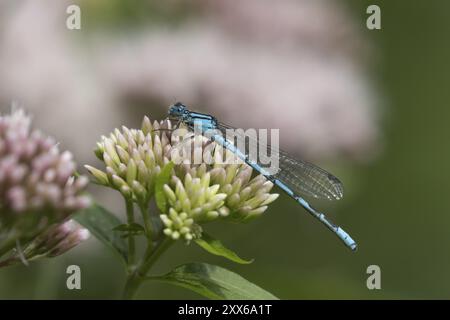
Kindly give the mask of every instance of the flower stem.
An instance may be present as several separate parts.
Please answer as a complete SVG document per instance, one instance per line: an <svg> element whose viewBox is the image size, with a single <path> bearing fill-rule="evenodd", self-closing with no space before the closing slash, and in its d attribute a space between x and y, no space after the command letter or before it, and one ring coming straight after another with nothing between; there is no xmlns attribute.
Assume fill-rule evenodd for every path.
<svg viewBox="0 0 450 320"><path fill-rule="evenodd" d="M5 260L1 261L0 262L0 268L7 267L16 263L17 262L17 258L15 257L11 257Z"/></svg>
<svg viewBox="0 0 450 320"><path fill-rule="evenodd" d="M128 255L129 253L128 260L128 270L130 271L134 269L135 263L135 240L133 235L128 236ZM126 200L126 207L128 225L134 223L134 209L132 200Z"/></svg>
<svg viewBox="0 0 450 320"><path fill-rule="evenodd" d="M151 251L153 247L153 242L152 238L153 232L153 226L150 218L150 214L144 205L140 205L140 210L143 218L146 234L148 244L148 248L147 249Z"/></svg>
<svg viewBox="0 0 450 320"><path fill-rule="evenodd" d="M144 258L144 263L137 269L139 276L144 277L157 260L174 242L171 238L165 237L157 246L154 251L153 251Z"/></svg>
<svg viewBox="0 0 450 320"><path fill-rule="evenodd" d="M139 287L145 279L144 278L147 273L158 259L174 242L171 238L165 238L160 242L158 243L154 250L147 250L144 258L141 264L137 270L128 276L123 295L123 299L132 299L136 292Z"/></svg>
<svg viewBox="0 0 450 320"><path fill-rule="evenodd" d="M0 248L0 257L4 255L9 252L9 251L15 247L17 238L16 237L12 237L10 238L4 242L4 243Z"/></svg>

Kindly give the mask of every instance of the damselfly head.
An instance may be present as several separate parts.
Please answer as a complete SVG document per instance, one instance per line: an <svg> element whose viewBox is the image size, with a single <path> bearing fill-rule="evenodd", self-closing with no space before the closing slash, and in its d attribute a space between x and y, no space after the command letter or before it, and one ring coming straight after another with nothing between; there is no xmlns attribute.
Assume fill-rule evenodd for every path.
<svg viewBox="0 0 450 320"><path fill-rule="evenodd" d="M188 111L186 107L180 102L178 102L169 107L169 111L168 113L170 117L179 118L183 117Z"/></svg>

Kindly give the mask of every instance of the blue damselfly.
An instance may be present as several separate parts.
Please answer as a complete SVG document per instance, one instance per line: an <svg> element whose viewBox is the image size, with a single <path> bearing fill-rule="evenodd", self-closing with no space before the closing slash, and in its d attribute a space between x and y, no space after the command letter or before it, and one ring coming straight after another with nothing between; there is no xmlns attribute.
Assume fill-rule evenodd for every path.
<svg viewBox="0 0 450 320"><path fill-rule="evenodd" d="M279 167L277 173L268 173L258 161L251 159L246 151L240 149L232 142L226 138L225 131L233 127L221 123L214 117L210 115L191 111L184 105L178 102L171 106L169 110L169 117L185 125L191 130L198 129L203 133L210 132L214 134L207 135L210 140L217 143L234 154L281 189L292 198L295 200L313 216L320 221L342 240L346 246L352 250L356 250L357 245L353 239L341 228L332 223L325 215L312 207L301 195L311 196L317 198L325 198L330 200L343 198L343 187L339 179L326 171L308 162L293 158L288 154L280 150L271 150L279 155ZM270 148L270 144L262 147Z"/></svg>

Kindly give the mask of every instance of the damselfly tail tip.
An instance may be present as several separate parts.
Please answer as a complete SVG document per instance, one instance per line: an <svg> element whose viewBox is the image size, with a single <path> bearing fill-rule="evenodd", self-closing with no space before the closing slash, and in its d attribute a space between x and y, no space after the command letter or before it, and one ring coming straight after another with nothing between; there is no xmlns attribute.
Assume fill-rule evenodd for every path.
<svg viewBox="0 0 450 320"><path fill-rule="evenodd" d="M356 242L352 239L350 235L343 230L342 228L338 227L335 230L336 235L342 240L344 244L354 252L357 250L357 246Z"/></svg>

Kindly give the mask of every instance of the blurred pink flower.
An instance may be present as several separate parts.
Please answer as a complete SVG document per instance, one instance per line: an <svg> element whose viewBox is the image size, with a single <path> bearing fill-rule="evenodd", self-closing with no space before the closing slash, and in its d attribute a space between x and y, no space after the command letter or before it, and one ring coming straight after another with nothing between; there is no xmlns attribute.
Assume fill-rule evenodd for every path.
<svg viewBox="0 0 450 320"><path fill-rule="evenodd" d="M55 140L44 135L39 131L30 129L31 121L22 110L18 110L9 115L0 116L0 239L3 232L7 234L11 229L23 233L24 237L38 233L41 229L45 229L48 225L66 220L73 213L90 205L90 200L86 195L82 195L89 180L84 176L74 178L76 166L71 153L67 151L61 153L58 149Z"/></svg>
<svg viewBox="0 0 450 320"><path fill-rule="evenodd" d="M89 238L90 232L81 226L73 220L69 220L58 225L53 225L47 230L33 241L24 251L25 254L28 259L33 259L42 256L54 257L63 254Z"/></svg>
<svg viewBox="0 0 450 320"><path fill-rule="evenodd" d="M110 127L110 123L121 118L120 110L110 112L111 108L116 106L112 101L108 92L85 51L80 47L79 32L66 29L66 7L75 1L61 0L57 1L47 0L38 1L20 0L3 0L0 9L4 9L5 14L0 21L0 88L0 100L6 107L13 101L18 101L34 114L34 121L40 126L45 127L46 131L57 137L62 144L76 153L78 158L87 160L92 148L92 143L101 132L107 131ZM100 115L105 121L97 121ZM77 129L83 126L83 130Z"/></svg>
<svg viewBox="0 0 450 320"><path fill-rule="evenodd" d="M179 31L169 31L159 30L120 40L114 39L109 43L103 43L100 65L106 78L110 80L115 92L152 100L170 101L179 100L194 109L210 112L218 116L220 120L239 127L281 128L281 146L293 152L300 152L308 158L326 158L341 155L355 159L364 159L371 156L376 146L378 132L377 113L377 100L360 62L365 53L364 44L351 20L337 2L333 4L323 1L283 1L271 2L251 0L236 6L228 2L206 1L210 14L203 20L189 24Z"/></svg>
<svg viewBox="0 0 450 320"><path fill-rule="evenodd" d="M363 65L367 60L368 47L351 17L341 2L318 0L280 0L275 2L266 0L249 0L236 5L230 1L198 0L193 5L202 13L176 29L142 27L125 37L99 32L92 37L88 26L84 25L81 32L66 30L65 25L67 1L2 1L1 9L7 10L0 21L0 101L19 100L32 109L38 123L44 123L47 130L58 136L61 142L76 152L80 160L88 159L92 143L101 133L121 124L128 113L126 108L131 101L139 101L143 104L155 105L155 100L162 102L161 108L179 99L196 110L211 112L235 127L280 128L282 147L309 158L325 158L343 155L354 159L369 158L376 146L378 135L378 102ZM71 128L84 127L77 135L66 125L70 122Z"/></svg>
<svg viewBox="0 0 450 320"><path fill-rule="evenodd" d="M315 50L320 54L328 53L334 56L340 54L345 56L360 57L362 51L367 47L367 43L363 41L352 18L345 9L344 4L340 1L314 0L285 0L274 2L270 0L250 0L244 1L237 6L230 1L202 0L209 13L205 19L218 26L234 38L274 48L284 48L288 50L302 49Z"/></svg>

